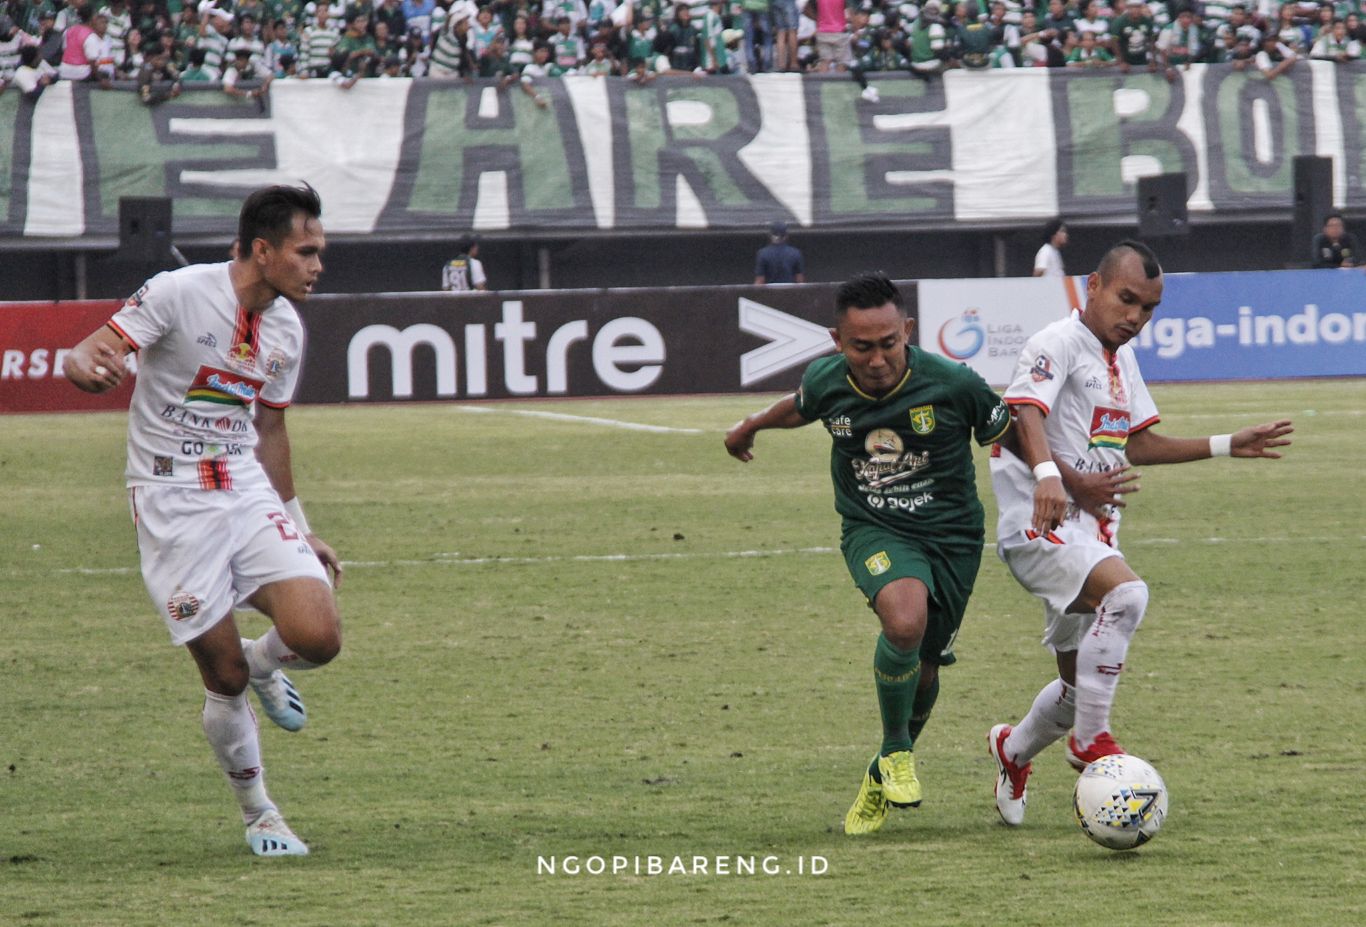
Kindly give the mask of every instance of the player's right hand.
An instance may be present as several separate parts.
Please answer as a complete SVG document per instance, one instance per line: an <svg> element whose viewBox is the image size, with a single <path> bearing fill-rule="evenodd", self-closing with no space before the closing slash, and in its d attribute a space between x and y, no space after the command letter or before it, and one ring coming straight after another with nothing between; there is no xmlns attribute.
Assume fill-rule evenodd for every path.
<svg viewBox="0 0 1366 927"><path fill-rule="evenodd" d="M76 349L69 354L64 365L64 373L75 386L87 392L102 393L119 385L128 372L123 356L108 344L94 343L84 350Z"/></svg>
<svg viewBox="0 0 1366 927"><path fill-rule="evenodd" d="M1127 464L1104 472L1082 474L1077 472L1068 480L1067 488L1077 506L1098 519L1108 517L1107 507L1125 508L1124 495L1139 491L1139 474L1132 471Z"/></svg>
<svg viewBox="0 0 1366 927"><path fill-rule="evenodd" d="M747 462L753 459L752 449L754 441L754 432L747 427L747 420L743 420L732 427L726 434L724 441L727 452L733 457L743 462Z"/></svg>

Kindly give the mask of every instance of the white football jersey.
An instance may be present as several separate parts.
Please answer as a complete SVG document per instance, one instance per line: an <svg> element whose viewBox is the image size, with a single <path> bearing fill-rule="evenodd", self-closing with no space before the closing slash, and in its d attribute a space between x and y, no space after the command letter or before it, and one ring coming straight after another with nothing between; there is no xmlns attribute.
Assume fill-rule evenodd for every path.
<svg viewBox="0 0 1366 927"><path fill-rule="evenodd" d="M1111 355L1076 315L1050 324L1029 338L1019 356L1014 377L1003 397L1010 406L1033 405L1045 412L1045 432L1052 456L1082 472L1102 472L1127 463L1125 451L1129 435L1159 422L1158 410L1142 378L1133 349L1127 343ZM1031 528L1035 479L1026 464L1015 455L995 449L989 466L999 509L998 538L1006 538ZM1121 510L1111 508L1110 516L1095 525L1100 539L1114 546ZM1071 506L1067 517L1087 522L1095 520Z"/></svg>
<svg viewBox="0 0 1366 927"><path fill-rule="evenodd" d="M291 402L299 375L304 339L302 324L293 306L281 296L260 313L249 314L238 302L229 274L230 263L196 265L158 274L137 291L111 319L109 325L139 350L136 383L129 410L127 486L177 485L208 490L225 490L270 485L254 453L258 439L253 420L255 402L282 409Z"/></svg>

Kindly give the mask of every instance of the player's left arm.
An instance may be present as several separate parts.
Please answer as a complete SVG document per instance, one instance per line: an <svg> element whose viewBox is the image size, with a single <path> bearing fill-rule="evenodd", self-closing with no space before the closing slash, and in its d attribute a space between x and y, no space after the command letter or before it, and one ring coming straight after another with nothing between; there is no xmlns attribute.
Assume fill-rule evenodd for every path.
<svg viewBox="0 0 1366 927"><path fill-rule="evenodd" d="M1245 427L1230 435L1218 435L1195 438L1172 438L1155 433L1151 427L1129 434L1126 455L1131 463L1137 465L1180 463L1220 456L1279 459L1282 455L1275 448L1291 445L1291 441L1287 436L1293 432L1292 422L1288 419Z"/></svg>
<svg viewBox="0 0 1366 927"><path fill-rule="evenodd" d="M340 587L343 571L341 563L334 549L312 532L303 516L302 508L297 498L292 472L291 449L285 421L285 408L258 403L255 418L255 425L259 439L256 454L272 486L282 499L291 518L319 559L332 573L334 587Z"/></svg>

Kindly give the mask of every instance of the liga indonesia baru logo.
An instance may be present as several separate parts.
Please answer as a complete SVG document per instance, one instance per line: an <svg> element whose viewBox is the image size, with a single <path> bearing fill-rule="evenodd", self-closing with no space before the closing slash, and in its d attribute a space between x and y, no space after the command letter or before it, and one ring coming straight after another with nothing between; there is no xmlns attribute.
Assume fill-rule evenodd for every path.
<svg viewBox="0 0 1366 927"><path fill-rule="evenodd" d="M967 308L959 317L950 319L943 324L938 333L938 342L941 350L945 356L958 361L968 360L980 352L986 342L986 331L977 308Z"/></svg>

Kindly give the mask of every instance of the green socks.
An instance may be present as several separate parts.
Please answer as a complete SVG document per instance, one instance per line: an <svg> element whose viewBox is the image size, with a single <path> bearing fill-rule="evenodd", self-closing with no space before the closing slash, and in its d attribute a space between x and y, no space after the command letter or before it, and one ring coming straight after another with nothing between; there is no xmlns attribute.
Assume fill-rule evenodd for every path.
<svg viewBox="0 0 1366 927"><path fill-rule="evenodd" d="M875 683L883 726L883 738L881 756L912 749L913 743L909 727L916 704L916 695L920 669L919 650L903 651L891 644L881 633L876 646L874 662ZM928 716L928 709L923 713Z"/></svg>
<svg viewBox="0 0 1366 927"><path fill-rule="evenodd" d="M939 680L936 676L930 686L917 692L913 704L912 711L908 726L908 733L912 743L917 741L927 722L939 694Z"/></svg>

